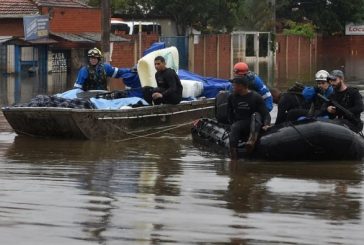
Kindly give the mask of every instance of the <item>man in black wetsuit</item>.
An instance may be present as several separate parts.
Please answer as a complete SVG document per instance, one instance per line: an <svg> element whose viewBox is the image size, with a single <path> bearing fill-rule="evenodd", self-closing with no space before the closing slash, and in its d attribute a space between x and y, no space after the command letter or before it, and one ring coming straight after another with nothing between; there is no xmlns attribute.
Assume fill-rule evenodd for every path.
<svg viewBox="0 0 364 245"><path fill-rule="evenodd" d="M233 87L233 92L228 99L228 119L231 124L230 141L230 147L231 159L236 160L237 158L237 147L240 139L248 138L248 139L245 145L247 152L250 153L253 151L255 144L258 138L258 135L261 129L266 130L270 124L270 116L263 99L260 95L255 92L248 89L248 86L250 82L248 76L244 76L236 78L232 79Z"/></svg>
<svg viewBox="0 0 364 245"><path fill-rule="evenodd" d="M348 126L352 130L355 132L361 132L363 128L363 123L360 118L361 113L364 107L363 104L362 97L357 88L354 88L346 85L344 81L344 73L340 70L334 70L330 73L329 80L335 91L329 96L330 102L324 103L322 109L322 113L328 112L331 119L336 119ZM341 110L332 104L336 102L346 110L346 112Z"/></svg>
<svg viewBox="0 0 364 245"><path fill-rule="evenodd" d="M166 63L164 57L160 56L157 56L154 61L155 67L157 71L155 75L158 87L157 88L147 87L143 88L144 95L144 99L150 104L154 103L155 105L164 104L178 104L182 99L182 92L183 88L180 80L178 76L174 70L166 67Z"/></svg>
<svg viewBox="0 0 364 245"><path fill-rule="evenodd" d="M287 90L287 92L282 93L281 91L275 88L273 88L270 90L273 98L273 102L277 104L278 106L278 110L275 125L277 125L287 121L287 116L289 112L290 111L296 109L304 109L308 108L301 93L302 89L299 89L295 90L294 87L292 88ZM298 84L296 87L298 88Z"/></svg>

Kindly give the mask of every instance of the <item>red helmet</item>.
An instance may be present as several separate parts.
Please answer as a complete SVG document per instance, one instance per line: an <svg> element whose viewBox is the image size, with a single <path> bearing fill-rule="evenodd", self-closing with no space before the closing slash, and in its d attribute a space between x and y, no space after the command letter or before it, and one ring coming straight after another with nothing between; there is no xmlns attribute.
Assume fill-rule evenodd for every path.
<svg viewBox="0 0 364 245"><path fill-rule="evenodd" d="M235 75L245 75L249 72L249 68L247 64L243 62L239 62L235 64L234 67L233 71Z"/></svg>

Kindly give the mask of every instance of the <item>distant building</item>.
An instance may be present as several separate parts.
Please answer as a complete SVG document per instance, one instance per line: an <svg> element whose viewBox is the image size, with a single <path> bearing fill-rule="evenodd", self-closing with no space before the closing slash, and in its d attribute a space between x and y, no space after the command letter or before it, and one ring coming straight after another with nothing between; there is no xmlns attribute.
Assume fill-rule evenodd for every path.
<svg viewBox="0 0 364 245"><path fill-rule="evenodd" d="M77 69L83 64L86 50L98 45L101 40L101 10L98 8L93 8L84 3L73 0L2 0L0 6L0 57L7 57L0 60L0 69L1 73L18 73L25 70L44 72L71 72ZM40 16L44 15L49 17L49 36L33 40L28 40L24 38L24 29L23 16ZM110 42L124 42L129 40L121 37L111 36Z"/></svg>

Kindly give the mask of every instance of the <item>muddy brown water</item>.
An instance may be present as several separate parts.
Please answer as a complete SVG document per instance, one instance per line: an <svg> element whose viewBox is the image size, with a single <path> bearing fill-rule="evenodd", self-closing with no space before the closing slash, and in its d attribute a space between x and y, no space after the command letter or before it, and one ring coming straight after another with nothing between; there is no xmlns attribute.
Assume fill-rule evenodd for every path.
<svg viewBox="0 0 364 245"><path fill-rule="evenodd" d="M154 138L132 140L125 142L106 142L54 139L46 139L17 136L0 114L0 244L207 244L362 244L364 239L364 170L362 161L350 162L277 162L241 161L232 165L226 155L212 152L194 145L188 133L158 135ZM19 98L29 99L33 93L24 90ZM15 99L7 93L7 101Z"/></svg>

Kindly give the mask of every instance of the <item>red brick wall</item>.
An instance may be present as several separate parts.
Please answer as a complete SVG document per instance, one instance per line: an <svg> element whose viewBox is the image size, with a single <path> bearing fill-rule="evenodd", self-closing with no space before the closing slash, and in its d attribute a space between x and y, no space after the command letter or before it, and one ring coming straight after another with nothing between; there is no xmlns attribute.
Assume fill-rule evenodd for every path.
<svg viewBox="0 0 364 245"><path fill-rule="evenodd" d="M21 19L1 19L0 22L0 36L24 36L23 20Z"/></svg>
<svg viewBox="0 0 364 245"><path fill-rule="evenodd" d="M193 72L205 76L209 76L223 78L230 78L231 60L231 37L228 33L223 35L201 35L198 43L194 45L194 63Z"/></svg>
<svg viewBox="0 0 364 245"><path fill-rule="evenodd" d="M56 7L51 10L51 16L49 26L51 32L56 32L78 33L83 32L101 32L101 23L100 18L101 14L100 9L72 8L56 8ZM1 19L0 24L0 35L7 36L24 36L23 21L21 17L20 19ZM49 8L45 7L41 10L43 14L48 14L48 9Z"/></svg>
<svg viewBox="0 0 364 245"><path fill-rule="evenodd" d="M205 47L204 49L204 44L205 40L204 36L200 36L199 38L199 42L195 44L194 45L193 50L194 48L194 66L192 69L193 72L201 75L205 75L204 68L204 57L205 59L204 53Z"/></svg>
<svg viewBox="0 0 364 245"><path fill-rule="evenodd" d="M128 42L122 42L114 43L113 47L112 60L111 62L113 66L120 67L132 67L134 64L135 57L134 52L134 43L135 42L132 41Z"/></svg>
<svg viewBox="0 0 364 245"><path fill-rule="evenodd" d="M232 65L231 62L231 36L227 34L223 34L225 35L219 35L219 71L217 77L226 79L230 78L231 74Z"/></svg>
<svg viewBox="0 0 364 245"><path fill-rule="evenodd" d="M288 86L293 81L308 81L312 80L315 72L316 72L317 50L317 39L310 39L298 36L277 35L278 49L276 55L277 74L276 75L277 86L284 88Z"/></svg>
<svg viewBox="0 0 364 245"><path fill-rule="evenodd" d="M55 32L79 33L82 32L101 32L101 23L100 19L101 17L101 13L100 9L92 8L65 8L55 7L50 10L50 13L48 7L44 7L42 10L42 14L50 14L50 31Z"/></svg>
<svg viewBox="0 0 364 245"><path fill-rule="evenodd" d="M324 69L329 71L335 69L342 69L346 74L347 80L364 80L364 71L362 67L364 64L364 36L330 36L324 37L318 36L311 40L294 36L277 35L277 41L279 45L276 62L277 66L277 80L281 87L284 87L289 82L301 80L301 81L312 82L314 78L314 74L319 70ZM298 43L300 39L300 49L298 49ZM287 46L287 40L288 42L288 49Z"/></svg>
<svg viewBox="0 0 364 245"><path fill-rule="evenodd" d="M117 67L132 67L139 58L139 35L132 35L134 36L127 35L121 36L132 41L128 42L118 42L114 43L112 58L112 64ZM155 34L147 35L143 33L142 38L142 43L141 50L142 52L149 47L153 43L159 40L159 36ZM136 47L136 53L134 52Z"/></svg>

